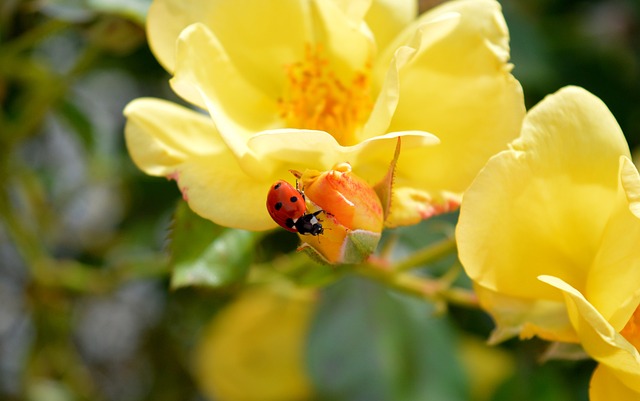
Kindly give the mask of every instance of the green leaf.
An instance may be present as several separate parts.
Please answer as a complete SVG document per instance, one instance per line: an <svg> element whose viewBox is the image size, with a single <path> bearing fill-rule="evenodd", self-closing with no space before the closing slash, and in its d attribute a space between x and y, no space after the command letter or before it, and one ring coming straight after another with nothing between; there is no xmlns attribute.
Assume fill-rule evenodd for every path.
<svg viewBox="0 0 640 401"><path fill-rule="evenodd" d="M170 287L175 288L194 285L213 287L226 287L239 282L245 278L253 258L253 247L262 234L241 230L224 228L200 217L190 210L186 202L180 202L177 208L170 245L171 255L170 265L173 271Z"/></svg>
<svg viewBox="0 0 640 401"><path fill-rule="evenodd" d="M390 292L380 285L357 278L349 278L330 286L324 292L310 332L307 348L307 354L310 374L320 394L320 399L336 400L399 401L427 400L434 401L460 401L469 399L463 371L456 358L455 338L445 319L433 317L433 308L425 302Z"/></svg>

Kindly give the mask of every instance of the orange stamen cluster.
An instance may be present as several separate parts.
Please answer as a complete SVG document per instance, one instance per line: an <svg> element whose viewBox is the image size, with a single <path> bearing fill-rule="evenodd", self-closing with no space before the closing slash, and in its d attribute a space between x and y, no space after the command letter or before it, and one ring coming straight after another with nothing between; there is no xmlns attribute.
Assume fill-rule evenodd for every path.
<svg viewBox="0 0 640 401"><path fill-rule="evenodd" d="M348 84L344 84L332 70L329 60L322 55L322 46L306 45L304 60L286 66L286 75L287 81L283 95L279 100L280 116L290 128L312 129L326 131L335 137L341 145L346 146L357 143L357 134L366 120L372 108L370 96L369 66L365 66L366 72L356 72Z"/></svg>
<svg viewBox="0 0 640 401"><path fill-rule="evenodd" d="M622 330L620 334L632 344L636 349L640 351L640 307L638 307L625 326Z"/></svg>

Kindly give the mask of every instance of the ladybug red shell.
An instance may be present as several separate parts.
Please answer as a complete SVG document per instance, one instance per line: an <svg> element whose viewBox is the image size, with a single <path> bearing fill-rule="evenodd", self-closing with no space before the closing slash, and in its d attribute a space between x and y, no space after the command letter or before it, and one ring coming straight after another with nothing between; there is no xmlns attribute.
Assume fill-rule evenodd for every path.
<svg viewBox="0 0 640 401"><path fill-rule="evenodd" d="M304 194L286 181L280 180L271 186L267 197L266 206L269 213L273 220L282 227L294 233L305 234L318 235L323 233L323 228L317 217L323 210L308 214L305 212L307 211Z"/></svg>

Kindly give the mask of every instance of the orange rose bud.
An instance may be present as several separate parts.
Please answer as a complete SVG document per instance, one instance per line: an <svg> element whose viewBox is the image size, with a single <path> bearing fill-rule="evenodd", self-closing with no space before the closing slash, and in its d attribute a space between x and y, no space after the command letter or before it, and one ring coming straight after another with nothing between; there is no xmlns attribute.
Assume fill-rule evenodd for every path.
<svg viewBox="0 0 640 401"><path fill-rule="evenodd" d="M322 220L323 234L318 236L300 235L302 242L300 249L307 251L313 256L322 261L333 264L346 263L359 263L374 252L379 241L384 222L383 207L377 194L370 185L351 171L351 166L347 163L341 163L334 166L331 170L323 172L312 170L307 170L303 173L292 171L299 181L300 186L306 197L308 212L325 211L317 217Z"/></svg>

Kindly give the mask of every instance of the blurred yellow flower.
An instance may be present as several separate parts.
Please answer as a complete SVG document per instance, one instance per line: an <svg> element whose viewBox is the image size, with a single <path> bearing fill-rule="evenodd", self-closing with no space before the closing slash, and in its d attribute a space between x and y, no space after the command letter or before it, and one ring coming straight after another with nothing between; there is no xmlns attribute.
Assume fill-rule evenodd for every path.
<svg viewBox="0 0 640 401"><path fill-rule="evenodd" d="M495 319L497 327L491 340L498 341L517 334L524 338L536 335L544 339L580 343L588 354L600 362L591 384L591 400L637 400L640 396L640 359L637 347L640 342L636 313L640 299L640 177L630 158L629 149L620 128L608 109L598 98L580 88L568 87L545 99L526 115L521 135L511 146L491 159L464 195L456 234L461 262L474 282L481 304Z"/></svg>
<svg viewBox="0 0 640 401"><path fill-rule="evenodd" d="M315 296L312 291L261 287L247 290L217 315L205 331L196 352L195 374L200 386L205 394L212 399L223 401L261 401L304 400L312 398L312 388L305 371L304 348L307 329L313 312Z"/></svg>
<svg viewBox="0 0 640 401"><path fill-rule="evenodd" d="M325 171L340 162L349 162L356 173L370 184L382 179L395 150L396 137L403 136L390 225L408 224L457 206L462 193L485 161L517 135L525 111L520 86L510 73L508 33L498 2L489 0L461 0L449 2L415 18L416 1L367 1L297 0L265 2L255 0L246 2L155 0L150 9L148 19L149 44L158 59L173 76L171 86L185 100L208 111L209 117L163 100L138 98L127 106L126 143L134 162L146 173L175 179L192 209L204 217L224 226L258 230L276 226L263 206L265 193L273 181L286 177L288 169Z"/></svg>
<svg viewBox="0 0 640 401"><path fill-rule="evenodd" d="M460 343L458 347L459 353L459 357L468 376L470 389L470 401L486 401L494 399L498 388L510 377L514 374L516 367L516 362L514 356L506 350L495 347L491 348L486 346L486 342L479 338L468 336L460 338Z"/></svg>

